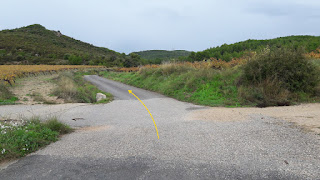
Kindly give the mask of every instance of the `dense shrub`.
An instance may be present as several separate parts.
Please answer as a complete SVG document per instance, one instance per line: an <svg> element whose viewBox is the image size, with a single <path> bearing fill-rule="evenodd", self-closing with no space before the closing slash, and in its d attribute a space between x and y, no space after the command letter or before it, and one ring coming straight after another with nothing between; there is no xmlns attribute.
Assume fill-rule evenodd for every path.
<svg viewBox="0 0 320 180"><path fill-rule="evenodd" d="M290 105L291 103L289 99L290 99L290 92L286 89L281 86L281 82L275 79L271 80L267 79L262 82L254 86L253 85L249 86L241 86L238 91L239 95L243 100L254 104L259 107L275 106L279 106Z"/></svg>
<svg viewBox="0 0 320 180"><path fill-rule="evenodd" d="M298 91L308 92L312 91L317 84L318 78L316 67L306 59L304 55L303 50L285 49L279 48L277 49L269 50L267 49L262 53L254 58L245 65L244 69L243 78L246 83L251 84L258 84L268 79L275 79L279 80L284 87L292 92L300 92Z"/></svg>
<svg viewBox="0 0 320 180"><path fill-rule="evenodd" d="M240 94L243 98L256 103L260 106L283 105L289 105L290 94L297 93L305 93L314 94L319 81L319 75L315 65L305 58L303 49L290 49L278 48L276 49L266 49L262 52L250 60L247 64L243 66L243 73L239 80L246 90L247 91Z"/></svg>

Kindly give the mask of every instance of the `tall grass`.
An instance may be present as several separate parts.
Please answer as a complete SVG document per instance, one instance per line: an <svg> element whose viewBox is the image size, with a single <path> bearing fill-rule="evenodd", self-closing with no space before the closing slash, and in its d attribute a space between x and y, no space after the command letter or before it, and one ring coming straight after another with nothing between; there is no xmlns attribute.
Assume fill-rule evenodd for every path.
<svg viewBox="0 0 320 180"><path fill-rule="evenodd" d="M55 80L58 86L55 90L53 94L54 94L60 98L64 98L65 102L78 103L96 103L96 94L98 93L102 93L106 95L107 99L102 102L106 103L112 101L112 95L101 91L96 87L88 82L84 80L81 72L77 73L67 72L69 73L64 73L60 74L58 78Z"/></svg>
<svg viewBox="0 0 320 180"><path fill-rule="evenodd" d="M61 73L56 80L55 80L58 86L54 91L54 93L53 94L58 96L60 98L64 99L66 103L67 102L75 102L79 101L78 98L78 91L77 89L78 87L71 73Z"/></svg>

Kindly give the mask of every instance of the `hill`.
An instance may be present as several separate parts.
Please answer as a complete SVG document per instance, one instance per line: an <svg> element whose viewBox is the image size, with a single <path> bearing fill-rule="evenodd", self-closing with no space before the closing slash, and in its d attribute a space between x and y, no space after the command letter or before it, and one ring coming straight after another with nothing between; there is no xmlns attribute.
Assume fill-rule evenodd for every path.
<svg viewBox="0 0 320 180"><path fill-rule="evenodd" d="M183 50L176 50L172 51L162 50L146 50L148 51L133 52L136 54L141 55L139 56L143 59L145 59L153 63L158 64L162 62L160 61L164 61L174 59L181 57L185 57L189 56L191 52Z"/></svg>
<svg viewBox="0 0 320 180"><path fill-rule="evenodd" d="M38 24L28 26L11 30L6 30L0 31L0 64L86 64L95 65L118 66L126 66L126 67L138 65L137 58L139 57L133 57L122 54L106 48L98 47L92 45L75 39L62 34L60 31L54 31L48 30L44 27Z"/></svg>
<svg viewBox="0 0 320 180"><path fill-rule="evenodd" d="M306 52L309 53L315 51L320 47L320 36L289 36L287 37L281 37L273 39L267 40L249 40L228 45L228 44L207 49L203 51L197 52L192 52L187 59L190 61L201 61L205 59L213 58L220 59L227 61L229 61L233 58L239 58L249 54L252 52L256 52L261 50L267 47L284 47L297 48L301 47L305 48Z"/></svg>

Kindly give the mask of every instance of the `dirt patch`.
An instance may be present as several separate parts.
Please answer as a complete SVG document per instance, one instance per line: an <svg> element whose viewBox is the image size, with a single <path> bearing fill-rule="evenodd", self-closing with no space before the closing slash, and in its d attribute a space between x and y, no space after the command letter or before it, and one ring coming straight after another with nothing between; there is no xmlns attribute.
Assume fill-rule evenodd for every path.
<svg viewBox="0 0 320 180"><path fill-rule="evenodd" d="M112 126L90 126L88 127L83 127L78 129L78 131L87 131L85 132L90 131L88 132L92 131L91 132L103 131L110 128Z"/></svg>
<svg viewBox="0 0 320 180"><path fill-rule="evenodd" d="M245 110L244 108L223 108L217 107L219 108L213 108L201 110L197 110L192 112L188 114L187 119L188 120L196 120L215 121L239 121L248 120L248 115L250 114L248 111L248 109Z"/></svg>
<svg viewBox="0 0 320 180"><path fill-rule="evenodd" d="M193 120L216 121L240 121L249 120L249 115L254 114L259 114L284 120L295 123L300 126L302 126L309 130L313 131L320 134L320 103L315 104L305 104L294 106L279 107L257 108L213 108L202 110L195 111L188 113L186 119L189 120Z"/></svg>
<svg viewBox="0 0 320 180"><path fill-rule="evenodd" d="M9 166L17 162L19 160L13 159L15 160L5 160L0 163L0 170L4 170L5 169Z"/></svg>
<svg viewBox="0 0 320 180"><path fill-rule="evenodd" d="M304 127L317 133L320 133L320 104L318 103L316 104L304 104L296 106L278 107L269 108L261 109L261 114L277 118L291 122L296 123L296 124Z"/></svg>
<svg viewBox="0 0 320 180"><path fill-rule="evenodd" d="M20 100L16 103L30 105L42 103L49 104L59 104L64 103L64 100L56 97L51 94L53 91L57 86L56 84L52 82L52 79L56 78L59 74L54 74L52 75L39 75L41 76L23 78L18 80L15 85L11 90L19 99Z"/></svg>

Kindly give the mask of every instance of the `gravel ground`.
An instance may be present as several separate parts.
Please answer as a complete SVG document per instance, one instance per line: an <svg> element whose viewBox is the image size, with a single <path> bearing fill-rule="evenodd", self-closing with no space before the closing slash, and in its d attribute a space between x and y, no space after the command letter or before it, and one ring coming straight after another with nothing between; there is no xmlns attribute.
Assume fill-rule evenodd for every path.
<svg viewBox="0 0 320 180"><path fill-rule="evenodd" d="M65 136L59 141L12 164L0 171L0 179L320 179L320 147L319 136L314 133L308 132L290 122L268 116L254 111L231 121L221 120L225 117L235 118L233 109L223 111L227 115L208 119L198 113L204 111L213 111L209 108L185 103L150 92L100 78L96 76L88 76L86 79L98 83L101 89L113 88L118 90L114 93L117 99L109 104L97 105L79 104L19 106L0 106L0 115L14 117L24 113L30 116L35 113L44 116L51 114L58 116L64 122L78 128L76 132ZM158 141L152 120L147 112L140 102L129 96L121 96L131 88L135 94L142 99L153 115L158 127L160 138Z"/></svg>
<svg viewBox="0 0 320 180"><path fill-rule="evenodd" d="M55 96L51 95L51 94L57 86L55 83L51 82L51 80L58 77L58 74L54 74L50 75L44 75L33 77L29 77L18 79L15 84L16 85L9 89L15 94L15 96L19 98L20 99L16 103L28 105L32 105L42 103L44 101L56 104L60 104L64 103L64 100ZM41 99L41 102L37 101Z"/></svg>

